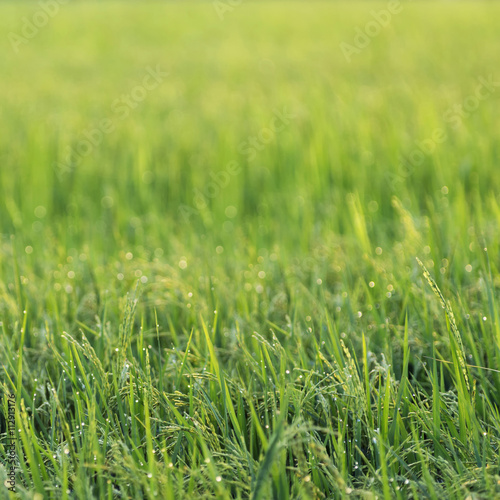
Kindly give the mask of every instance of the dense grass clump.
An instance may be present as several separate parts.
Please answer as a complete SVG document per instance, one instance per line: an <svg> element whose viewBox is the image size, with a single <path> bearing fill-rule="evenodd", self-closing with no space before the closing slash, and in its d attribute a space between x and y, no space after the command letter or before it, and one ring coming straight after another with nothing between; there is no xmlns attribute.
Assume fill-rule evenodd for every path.
<svg viewBox="0 0 500 500"><path fill-rule="evenodd" d="M0 159L0 352L3 419L0 439L2 496L13 498L311 499L334 498L500 498L500 400L499 235L500 227L498 23L500 7L493 3L405 3L402 10L348 62L342 50L384 5L373 3L241 3L220 16L212 3L189 4L68 2L32 39L14 48L5 35L1 58ZM36 4L0 4L1 33L19 33L40 7ZM16 493L7 491L13 463Z"/></svg>

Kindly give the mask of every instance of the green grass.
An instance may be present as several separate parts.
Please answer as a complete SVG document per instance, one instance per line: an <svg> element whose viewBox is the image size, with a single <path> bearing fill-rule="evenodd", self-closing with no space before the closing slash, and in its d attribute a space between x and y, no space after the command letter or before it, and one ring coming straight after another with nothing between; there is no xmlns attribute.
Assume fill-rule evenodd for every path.
<svg viewBox="0 0 500 500"><path fill-rule="evenodd" d="M17 468L15 493L1 492L10 498L312 499L329 498L500 498L500 322L498 313L500 221L500 86L486 93L476 109L458 118L456 106L470 103L481 78L498 80L500 6L491 2L410 3L349 63L339 45L350 42L384 3L253 3L249 0L219 19L212 3L67 3L34 38L14 51L9 40L39 8L35 3L1 3L0 114L0 292L2 407L7 418L9 394L15 395ZM135 90L134 110L117 100L130 93L157 67L169 74L147 91ZM447 137L415 163L400 160L437 132ZM85 156L68 158L68 148L80 148L86 131L99 127L98 144ZM7 434L1 434L0 484L8 478ZM263 131L279 113L286 115L278 132Z"/></svg>

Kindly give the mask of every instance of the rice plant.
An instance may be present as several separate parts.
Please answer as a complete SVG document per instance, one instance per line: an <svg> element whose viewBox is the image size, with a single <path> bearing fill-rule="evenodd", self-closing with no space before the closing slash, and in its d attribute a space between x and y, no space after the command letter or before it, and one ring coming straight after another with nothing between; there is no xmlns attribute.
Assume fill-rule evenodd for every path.
<svg viewBox="0 0 500 500"><path fill-rule="evenodd" d="M40 2L1 2L0 150L0 288L1 384L0 441L2 498L41 499L141 498L182 499L491 499L500 497L500 323L498 304L500 226L498 24L500 7L492 2L314 2L199 2Z"/></svg>

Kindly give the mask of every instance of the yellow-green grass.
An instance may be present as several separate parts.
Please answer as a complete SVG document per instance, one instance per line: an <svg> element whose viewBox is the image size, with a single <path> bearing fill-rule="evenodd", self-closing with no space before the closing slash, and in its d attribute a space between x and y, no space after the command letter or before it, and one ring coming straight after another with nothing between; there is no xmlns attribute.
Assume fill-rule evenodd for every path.
<svg viewBox="0 0 500 500"><path fill-rule="evenodd" d="M364 37L367 47L345 54L388 3L244 2L224 10L221 20L214 3L66 3L25 43L18 43L28 23L40 13L40 3L0 3L0 238L0 304L3 407L7 418L11 393L16 402L16 495L25 498L163 498L493 498L500 495L500 325L498 321L500 189L498 30L500 7L493 2L404 2L375 36ZM8 434L3 434L0 446L5 458L0 483L9 475ZM68 148L85 153L68 159Z"/></svg>

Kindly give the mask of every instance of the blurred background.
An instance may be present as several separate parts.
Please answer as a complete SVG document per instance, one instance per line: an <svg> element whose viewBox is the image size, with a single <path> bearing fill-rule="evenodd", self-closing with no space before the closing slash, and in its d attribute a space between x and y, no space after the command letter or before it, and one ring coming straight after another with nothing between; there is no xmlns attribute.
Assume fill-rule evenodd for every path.
<svg viewBox="0 0 500 500"><path fill-rule="evenodd" d="M388 286L395 275L409 288L415 273L413 255L421 255L460 282L469 276L462 263L481 262L479 237L486 237L496 251L499 212L498 137L499 96L495 62L500 46L497 24L500 6L492 2L438 3L237 2L173 3L150 2L2 3L0 75L0 213L3 254L3 280L12 284L12 235L36 303L40 287L77 293L73 282L93 268L98 284L123 292L144 275L151 285L165 274L196 284L200 275L209 276L218 265L230 291L269 291L269 300L283 289L284 277L291 274L307 287L323 276L332 306L345 287L351 287L371 273L381 273ZM263 284L257 275L262 270L271 279ZM248 265L257 266L248 279ZM88 290L80 290L77 303Z"/></svg>

